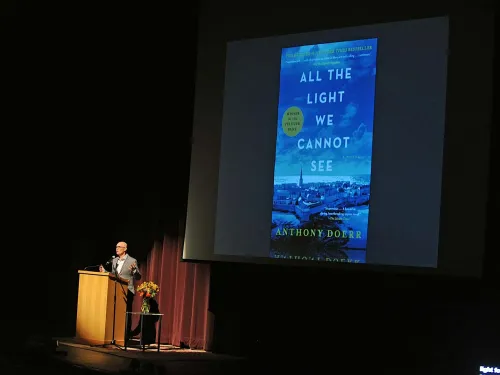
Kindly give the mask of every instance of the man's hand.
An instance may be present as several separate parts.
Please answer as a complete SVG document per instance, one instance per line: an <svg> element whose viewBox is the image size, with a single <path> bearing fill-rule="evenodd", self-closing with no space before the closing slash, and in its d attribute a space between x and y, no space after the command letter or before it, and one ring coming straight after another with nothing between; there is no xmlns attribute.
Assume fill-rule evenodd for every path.
<svg viewBox="0 0 500 375"><path fill-rule="evenodd" d="M103 266L101 264L99 267L99 272L105 272L105 270Z"/></svg>
<svg viewBox="0 0 500 375"><path fill-rule="evenodd" d="M133 272L137 269L137 265L135 262L131 264L129 268L131 272Z"/></svg>

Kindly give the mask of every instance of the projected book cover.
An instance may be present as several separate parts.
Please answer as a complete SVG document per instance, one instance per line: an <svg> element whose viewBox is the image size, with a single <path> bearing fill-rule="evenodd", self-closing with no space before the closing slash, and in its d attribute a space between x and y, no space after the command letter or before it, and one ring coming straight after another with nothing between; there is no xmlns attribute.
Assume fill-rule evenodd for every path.
<svg viewBox="0 0 500 375"><path fill-rule="evenodd" d="M374 108L377 52L377 38L289 48L282 49L275 165L270 257L321 261L365 263L368 225Z"/></svg>

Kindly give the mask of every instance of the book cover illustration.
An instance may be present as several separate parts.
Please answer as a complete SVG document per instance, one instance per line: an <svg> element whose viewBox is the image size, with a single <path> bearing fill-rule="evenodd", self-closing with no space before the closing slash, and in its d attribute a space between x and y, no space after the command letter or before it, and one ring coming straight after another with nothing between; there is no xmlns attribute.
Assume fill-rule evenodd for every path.
<svg viewBox="0 0 500 375"><path fill-rule="evenodd" d="M279 102L278 110L270 257L319 261L365 263L370 201L370 187L377 53L377 38L286 48L282 49L281 62Z"/></svg>

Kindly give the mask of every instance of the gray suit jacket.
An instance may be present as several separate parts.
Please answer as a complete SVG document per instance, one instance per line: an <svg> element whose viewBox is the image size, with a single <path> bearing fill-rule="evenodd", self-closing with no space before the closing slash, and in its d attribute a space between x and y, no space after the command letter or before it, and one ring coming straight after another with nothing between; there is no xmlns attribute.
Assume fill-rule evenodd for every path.
<svg viewBox="0 0 500 375"><path fill-rule="evenodd" d="M129 281L128 284L128 289L135 295L134 280L140 280L142 276L138 268L132 273L129 268L135 261L136 265L137 263L136 259L127 254L127 256L118 276ZM118 257L113 259L111 272L106 270L108 272L115 273L117 268Z"/></svg>

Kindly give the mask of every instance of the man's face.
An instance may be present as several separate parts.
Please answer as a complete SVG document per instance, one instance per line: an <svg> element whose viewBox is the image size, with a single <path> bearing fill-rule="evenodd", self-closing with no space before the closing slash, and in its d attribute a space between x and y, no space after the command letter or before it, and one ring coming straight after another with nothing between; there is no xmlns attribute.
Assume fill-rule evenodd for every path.
<svg viewBox="0 0 500 375"><path fill-rule="evenodd" d="M124 242L119 242L116 246L116 253L118 257L122 256L125 252L127 249L127 244Z"/></svg>

